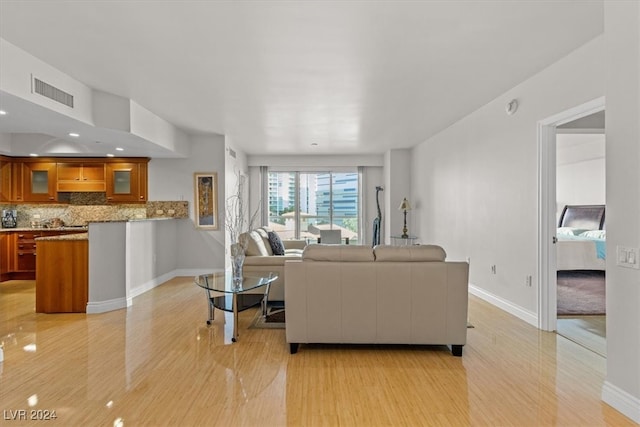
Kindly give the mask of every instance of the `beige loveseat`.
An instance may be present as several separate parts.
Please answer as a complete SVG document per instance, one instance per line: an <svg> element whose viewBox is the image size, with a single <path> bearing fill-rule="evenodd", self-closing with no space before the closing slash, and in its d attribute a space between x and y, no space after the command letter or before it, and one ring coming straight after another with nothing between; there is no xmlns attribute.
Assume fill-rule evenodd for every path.
<svg viewBox="0 0 640 427"><path fill-rule="evenodd" d="M299 260L306 245L306 240L282 240L285 250L285 255L274 255L273 251L268 239L268 235L269 229L263 227L244 233L239 236L239 241L245 246L245 259L243 269L243 273L248 275L255 274L262 274L266 275L271 272L278 275L278 279L271 285L268 298L269 301L284 301L285 297L284 292L284 280L285 275L284 266L285 260Z"/></svg>
<svg viewBox="0 0 640 427"><path fill-rule="evenodd" d="M373 249L365 246L338 246L308 245L303 253L302 259L285 262L286 337L291 353L295 353L300 343L417 344L448 345L455 356L461 356L467 333L468 281L469 263L445 261L446 253L440 246L377 246Z"/></svg>

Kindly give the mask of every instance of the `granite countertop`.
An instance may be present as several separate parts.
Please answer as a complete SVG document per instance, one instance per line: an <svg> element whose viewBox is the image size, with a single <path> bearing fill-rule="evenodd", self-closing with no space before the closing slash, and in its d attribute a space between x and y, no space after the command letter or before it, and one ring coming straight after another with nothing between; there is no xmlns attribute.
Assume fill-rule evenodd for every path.
<svg viewBox="0 0 640 427"><path fill-rule="evenodd" d="M88 230L88 226L64 226L62 227L53 228L47 227L27 227L5 228L0 228L0 232L23 231L58 231L77 230L80 232ZM119 219L93 220L90 220L89 223L115 223L119 222L123 223L130 222L157 221L184 219L181 217L147 217L145 218Z"/></svg>
<svg viewBox="0 0 640 427"><path fill-rule="evenodd" d="M0 232L23 231L27 231L31 232L36 231L61 231L76 230L79 232L87 231L87 227L69 226L54 228L36 227L27 227L5 228L0 228Z"/></svg>
<svg viewBox="0 0 640 427"><path fill-rule="evenodd" d="M40 241L69 241L88 240L88 232L80 232L82 233L66 234L54 236L50 236L40 237L35 239L36 243Z"/></svg>

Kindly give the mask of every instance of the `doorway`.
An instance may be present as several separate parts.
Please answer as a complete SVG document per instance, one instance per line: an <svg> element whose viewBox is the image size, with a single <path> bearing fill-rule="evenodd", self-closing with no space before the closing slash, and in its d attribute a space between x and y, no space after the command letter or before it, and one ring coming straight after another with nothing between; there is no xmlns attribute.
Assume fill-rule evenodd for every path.
<svg viewBox="0 0 640 427"><path fill-rule="evenodd" d="M557 220L556 175L556 153L557 147L556 140L557 128L566 124L605 110L605 98L601 97L542 120L538 124L538 170L539 184L538 207L538 327L543 330L550 331L557 331L557 253L556 242Z"/></svg>
<svg viewBox="0 0 640 427"><path fill-rule="evenodd" d="M606 180L605 167L605 112L604 110L556 127L556 222L559 227L556 234L557 240L557 333L562 336L606 358L606 275L605 250L606 234L605 219ZM594 219L587 221L587 212L593 212Z"/></svg>

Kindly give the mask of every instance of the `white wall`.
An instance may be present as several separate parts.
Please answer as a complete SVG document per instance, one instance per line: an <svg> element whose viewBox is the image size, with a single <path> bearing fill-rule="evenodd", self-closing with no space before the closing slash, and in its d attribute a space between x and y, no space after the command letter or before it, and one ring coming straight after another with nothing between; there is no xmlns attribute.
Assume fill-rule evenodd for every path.
<svg viewBox="0 0 640 427"><path fill-rule="evenodd" d="M556 138L557 156L556 188L557 210L557 218L558 220L565 205L605 204L605 185L606 181L605 172L605 134L558 134Z"/></svg>
<svg viewBox="0 0 640 427"><path fill-rule="evenodd" d="M219 135L191 137L191 145L190 156L184 159L152 159L149 164L149 200L159 201L166 200L185 200L189 202L190 221L181 221L178 227L176 244L180 247L177 263L180 269L187 271L219 269L225 266L224 246L224 226L225 152L224 137ZM221 227L215 231L203 230L195 228L194 197L194 172L217 172L218 182L218 220Z"/></svg>
<svg viewBox="0 0 640 427"><path fill-rule="evenodd" d="M382 243L391 244L391 236L397 236L402 235L404 223L404 212L397 210L406 196L413 209L407 213L407 222L408 234L411 236L419 236L419 242L427 242L424 235L416 232L414 219L419 215L415 208L420 206L411 194L411 182L420 183L412 179L411 171L412 167L412 154L411 150L405 149L397 149L386 152L384 156L384 191L383 193L385 210L383 216L385 218L383 232L381 235ZM422 167L421 164L416 167Z"/></svg>
<svg viewBox="0 0 640 427"><path fill-rule="evenodd" d="M184 219L168 219L166 220L153 220L133 221L126 223L127 233L126 252L128 297L133 298L174 277L174 273L178 268L178 253L183 249L176 245L178 238L177 231L180 223L189 221Z"/></svg>
<svg viewBox="0 0 640 427"><path fill-rule="evenodd" d="M605 401L640 424L640 270L619 267L615 265L615 252L618 245L640 247L640 19L640 2L605 2L605 45L607 70L606 79L606 97L607 231L607 332L607 344L606 379L602 394Z"/></svg>
<svg viewBox="0 0 640 427"><path fill-rule="evenodd" d="M530 322L534 322L537 315L537 288L526 286L527 275L533 276L533 283L537 283L537 123L544 118L602 96L604 92L603 37L599 37L423 143L413 149L412 162L412 203L420 208L414 228L423 241L442 245L451 259L470 259L470 281L488 299L501 302ZM516 115L505 115L505 103L516 97L520 105ZM496 265L496 274L491 273L491 265Z"/></svg>

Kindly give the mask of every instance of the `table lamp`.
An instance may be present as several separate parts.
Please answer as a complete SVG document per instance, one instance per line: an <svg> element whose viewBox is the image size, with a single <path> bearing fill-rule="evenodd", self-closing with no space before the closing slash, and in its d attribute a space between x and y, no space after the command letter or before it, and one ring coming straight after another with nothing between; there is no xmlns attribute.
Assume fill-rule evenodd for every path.
<svg viewBox="0 0 640 427"><path fill-rule="evenodd" d="M406 198L403 198L403 200L401 204L398 209L402 211L403 211L404 217L404 221L403 232L401 236L401 238L407 238L409 237L408 233L406 217L407 215L407 211L412 209L411 208L410 204Z"/></svg>

